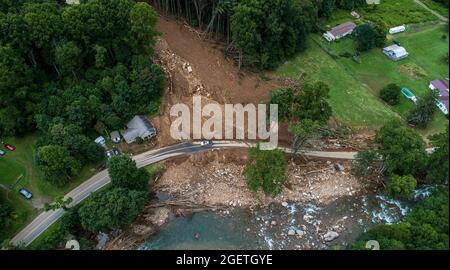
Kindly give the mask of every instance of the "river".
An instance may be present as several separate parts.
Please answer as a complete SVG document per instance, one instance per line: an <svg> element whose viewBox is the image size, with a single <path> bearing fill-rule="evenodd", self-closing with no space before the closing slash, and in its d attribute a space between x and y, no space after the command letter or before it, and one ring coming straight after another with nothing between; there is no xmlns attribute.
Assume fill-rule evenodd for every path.
<svg viewBox="0 0 450 270"><path fill-rule="evenodd" d="M377 224L390 224L399 222L410 210L413 202L404 202L396 200L390 200L379 194L371 194L343 198L328 205L321 206L310 203L289 203L284 205L272 205L267 208L252 210L236 208L227 212L203 212L194 214L189 217L172 218L164 229L140 245L137 249L144 250L179 250L218 249L225 250L229 249L248 250L257 249L270 250L293 249L345 249L349 243L353 243L360 233ZM429 194L430 186L416 190L415 201ZM323 240L323 236L329 231L338 232L339 237L329 242ZM293 231L297 235L290 235Z"/></svg>

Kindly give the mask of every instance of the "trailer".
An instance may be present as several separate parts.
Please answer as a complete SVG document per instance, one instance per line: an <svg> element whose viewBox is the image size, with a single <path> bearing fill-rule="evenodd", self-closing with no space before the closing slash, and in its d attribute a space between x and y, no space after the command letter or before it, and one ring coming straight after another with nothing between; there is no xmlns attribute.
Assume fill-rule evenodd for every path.
<svg viewBox="0 0 450 270"><path fill-rule="evenodd" d="M413 103L417 103L417 98L408 88L404 87L401 91L404 96L408 99L412 101Z"/></svg>

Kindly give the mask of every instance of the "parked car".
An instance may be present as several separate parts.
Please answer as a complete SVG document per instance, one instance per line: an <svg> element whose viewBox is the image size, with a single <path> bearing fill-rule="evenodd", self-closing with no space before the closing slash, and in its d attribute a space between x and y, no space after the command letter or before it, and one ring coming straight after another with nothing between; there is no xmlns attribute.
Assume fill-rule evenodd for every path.
<svg viewBox="0 0 450 270"><path fill-rule="evenodd" d="M30 200L33 196L33 194L29 191L24 188L23 188L19 190L19 192L25 199Z"/></svg>
<svg viewBox="0 0 450 270"><path fill-rule="evenodd" d="M4 156L5 154L6 153L2 150L0 150L0 156Z"/></svg>
<svg viewBox="0 0 450 270"><path fill-rule="evenodd" d="M16 149L16 147L10 144L5 144L4 147L10 151L15 151Z"/></svg>
<svg viewBox="0 0 450 270"><path fill-rule="evenodd" d="M203 141L199 144L202 146L212 146L213 145L213 141L211 140L206 140L208 141Z"/></svg>
<svg viewBox="0 0 450 270"><path fill-rule="evenodd" d="M393 43L399 46L401 46L401 43L398 41L394 40Z"/></svg>
<svg viewBox="0 0 450 270"><path fill-rule="evenodd" d="M116 156L120 156L121 154L120 150L118 148L114 147L112 150L114 155Z"/></svg>
<svg viewBox="0 0 450 270"><path fill-rule="evenodd" d="M108 150L107 149L106 154L108 160L114 156L114 154L112 150Z"/></svg>

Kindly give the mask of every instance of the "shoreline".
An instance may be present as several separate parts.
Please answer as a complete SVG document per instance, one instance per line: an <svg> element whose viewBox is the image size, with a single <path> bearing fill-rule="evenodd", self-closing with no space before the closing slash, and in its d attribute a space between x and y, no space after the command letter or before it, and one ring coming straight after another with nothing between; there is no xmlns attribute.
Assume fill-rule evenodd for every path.
<svg viewBox="0 0 450 270"><path fill-rule="evenodd" d="M351 162L345 161L332 163L328 161L314 160L305 161L300 157L291 159L288 171L288 178L283 192L274 198L267 196L261 191L255 193L248 190L245 179L241 174L247 159L247 151L234 151L220 152L212 151L189 157L183 157L170 161L164 162L165 171L153 187L154 199L146 206L144 211L135 223L110 242L106 244L105 249L128 249L137 246L162 230L173 218L191 215L196 212L209 211L226 215L238 208L252 213L269 209L274 206L285 206L289 204L303 204L310 203L322 206L326 206L344 198L363 196L377 190L372 181L362 181L350 174Z"/></svg>

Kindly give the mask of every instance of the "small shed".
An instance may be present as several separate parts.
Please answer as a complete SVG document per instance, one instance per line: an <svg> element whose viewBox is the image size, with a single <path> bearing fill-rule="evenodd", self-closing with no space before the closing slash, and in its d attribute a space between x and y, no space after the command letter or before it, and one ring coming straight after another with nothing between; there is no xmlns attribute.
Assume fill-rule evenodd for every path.
<svg viewBox="0 0 450 270"><path fill-rule="evenodd" d="M106 141L104 137L102 136L97 137L94 141L97 144L103 147L107 146L106 145Z"/></svg>
<svg viewBox="0 0 450 270"><path fill-rule="evenodd" d="M121 135L120 135L119 131L114 131L110 133L110 138L113 143L120 143L121 139Z"/></svg>

